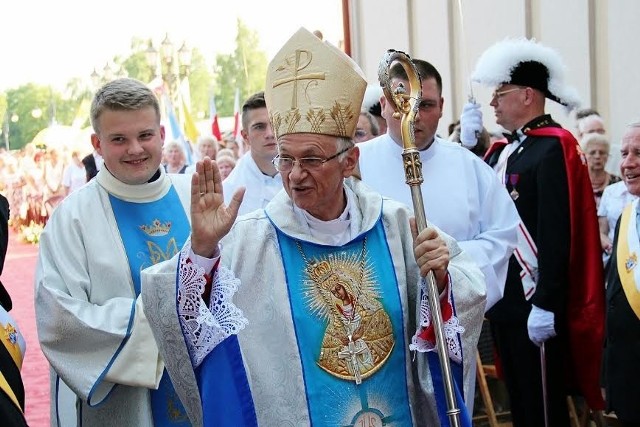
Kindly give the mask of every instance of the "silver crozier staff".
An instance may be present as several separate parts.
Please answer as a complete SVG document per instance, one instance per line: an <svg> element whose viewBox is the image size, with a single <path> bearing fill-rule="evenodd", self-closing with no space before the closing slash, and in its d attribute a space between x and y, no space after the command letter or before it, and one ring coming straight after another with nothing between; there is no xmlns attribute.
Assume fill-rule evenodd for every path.
<svg viewBox="0 0 640 427"><path fill-rule="evenodd" d="M403 52L391 49L386 52L379 66L379 80L386 98L396 106L395 118L401 118L401 131L403 146L403 164L407 183L410 187L414 211L418 233L427 227L424 205L420 186L423 182L422 167L418 151L415 145L414 124L415 116L418 110L421 97L421 81L418 73L409 56ZM460 410L457 406L453 383L453 378L444 335L442 315L439 303L437 286L433 272L429 271L426 279L428 287L429 299L436 339L436 345L439 357L446 397L447 411L451 427L460 427ZM393 90L389 77L389 69L394 62L400 63L408 76L409 89L401 83Z"/></svg>

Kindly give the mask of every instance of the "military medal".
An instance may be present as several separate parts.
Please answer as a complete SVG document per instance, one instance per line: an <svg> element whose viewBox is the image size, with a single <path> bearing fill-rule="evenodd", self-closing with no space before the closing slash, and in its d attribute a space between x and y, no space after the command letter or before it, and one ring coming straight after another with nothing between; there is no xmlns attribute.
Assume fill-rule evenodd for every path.
<svg viewBox="0 0 640 427"><path fill-rule="evenodd" d="M4 333L3 339L12 345L15 346L17 345L18 337L17 331L13 325L9 323L8 323L6 327L4 327Z"/></svg>
<svg viewBox="0 0 640 427"><path fill-rule="evenodd" d="M629 273L636 267L637 263L637 257L636 253L632 253L629 257L625 262L625 268L627 272L628 273Z"/></svg>
<svg viewBox="0 0 640 427"><path fill-rule="evenodd" d="M518 183L519 179L519 174L509 174L508 177L509 183L510 183L512 187L512 192L511 190L510 195L511 197L514 201L518 199L519 195L518 191L516 189L516 184Z"/></svg>

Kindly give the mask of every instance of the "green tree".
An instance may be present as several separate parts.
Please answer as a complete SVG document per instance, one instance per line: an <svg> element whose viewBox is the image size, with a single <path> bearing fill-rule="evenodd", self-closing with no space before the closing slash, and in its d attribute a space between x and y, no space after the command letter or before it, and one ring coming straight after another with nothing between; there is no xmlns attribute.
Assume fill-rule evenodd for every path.
<svg viewBox="0 0 640 427"><path fill-rule="evenodd" d="M70 80L67 84L65 92L62 97L58 102L60 107L56 113L56 120L60 123L75 125L82 128L90 125L89 114L89 109L88 107L93 95L93 88L87 84L85 80L78 78Z"/></svg>
<svg viewBox="0 0 640 427"><path fill-rule="evenodd" d="M64 102L60 94L55 94L50 87L28 83L17 88L8 90L6 94L7 100L7 111L11 118L9 122L9 140L11 149L20 149L33 140L36 134L41 130L47 127L52 120L56 117L57 111L57 106L63 106Z"/></svg>
<svg viewBox="0 0 640 427"><path fill-rule="evenodd" d="M7 109L7 96L5 92L0 92L0 132L1 140L0 138L1 147L5 148L5 136L4 134L5 130L5 126L8 125Z"/></svg>
<svg viewBox="0 0 640 427"><path fill-rule="evenodd" d="M0 119L4 118L5 115L7 110L7 98L6 93L0 93Z"/></svg>
<svg viewBox="0 0 640 427"><path fill-rule="evenodd" d="M64 93L57 92L51 87L29 83L14 89L9 89L6 93L0 94L0 119L2 123L0 129L4 130L5 120L8 120L9 140L10 149L20 149L33 140L38 132L53 124L71 125L76 117L80 105L83 99L90 97L91 93L81 79L72 79L68 83ZM3 147L5 139L3 135L1 140Z"/></svg>
<svg viewBox="0 0 640 427"><path fill-rule="evenodd" d="M78 115L80 106L85 98L91 99L92 93L90 89L82 79L78 78L74 78L67 83L64 93L60 93L50 89L51 102L48 108L48 118L50 124L56 123L63 125L73 125ZM84 119L79 123L80 127L88 126L86 111Z"/></svg>
<svg viewBox="0 0 640 427"><path fill-rule="evenodd" d="M116 57L114 60L115 63L120 63L125 71L127 76L146 82L150 82L154 77L155 70L152 70L147 63L146 52L150 45L151 41L146 41L139 38L133 38L131 44L132 53L125 58Z"/></svg>
<svg viewBox="0 0 640 427"><path fill-rule="evenodd" d="M257 32L248 28L239 18L237 24L236 48L232 54L218 54L216 58L215 92L218 111L221 116L228 116L233 114L236 87L240 89L240 104L253 93L263 90L266 77L267 57L264 51L259 50L259 38Z"/></svg>
<svg viewBox="0 0 640 427"><path fill-rule="evenodd" d="M211 88L213 80L213 74L210 67L208 66L205 58L198 49L193 49L189 78L190 93L191 99L191 112L193 117L197 119L198 116L208 115L209 94L211 93Z"/></svg>
<svg viewBox="0 0 640 427"><path fill-rule="evenodd" d="M131 50L128 54L115 56L110 62L116 66L104 67L96 82L89 86L84 79L75 78L69 81L63 93L58 92L47 86L42 86L31 83L0 93L0 120L8 119L10 145L11 149L18 149L31 142L36 134L53 122L63 125L72 125L79 114L86 117L81 122L81 126L88 126L88 112L85 107L98 85L105 83L109 79L126 75L148 83L154 78L155 72L147 63L146 54L150 41L140 38L133 38L131 44ZM216 67L209 66L204 54L193 48L189 77L191 100L191 112L194 118L208 115L208 104L211 93L215 93L218 111L221 116L232 115L236 87L240 89L240 99L241 103L251 94L264 89L267 63L266 53L258 48L259 38L256 32L248 28L239 18L237 24L236 48L232 54L216 55Z"/></svg>
<svg viewBox="0 0 640 427"><path fill-rule="evenodd" d="M217 112L219 116L230 116L233 114L234 106L235 88L239 86L238 76L240 68L233 54L218 54L216 57L216 62L213 92L215 95Z"/></svg>

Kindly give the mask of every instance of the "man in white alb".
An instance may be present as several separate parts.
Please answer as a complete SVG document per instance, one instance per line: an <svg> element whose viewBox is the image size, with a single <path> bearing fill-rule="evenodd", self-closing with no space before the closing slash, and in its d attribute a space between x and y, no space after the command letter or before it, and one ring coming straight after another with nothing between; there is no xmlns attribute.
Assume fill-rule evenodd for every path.
<svg viewBox="0 0 640 427"><path fill-rule="evenodd" d="M443 110L442 79L435 67L426 61L412 59L422 78L422 95L415 121L415 144L420 153L424 182L421 187L427 221L434 224L457 240L460 245L474 260L484 273L487 289L487 310L503 297L508 262L517 242L516 228L519 222L519 217L511 199L496 177L492 169L467 149L455 143L442 139L435 135ZM382 95L381 99L382 113L387 122L387 133L358 145L361 153L359 162L362 179L365 183L382 194L413 207L410 189L406 183L402 161L402 142L399 118L392 117L396 107ZM402 80L407 85L407 76L401 65L396 63L388 73L393 86ZM463 129L471 129L463 124L469 117L462 113ZM468 115L474 119L473 111ZM478 119L480 129L483 123Z"/></svg>
<svg viewBox="0 0 640 427"><path fill-rule="evenodd" d="M234 192L240 187L245 187L246 191L239 211L240 215L262 208L282 189L282 178L273 165L272 160L276 154L276 143L269 119L264 97L264 92L258 92L247 99L242 108L242 128L241 132L246 146L250 147L249 153L245 154L230 174L223 182L225 198L225 203L229 203Z"/></svg>

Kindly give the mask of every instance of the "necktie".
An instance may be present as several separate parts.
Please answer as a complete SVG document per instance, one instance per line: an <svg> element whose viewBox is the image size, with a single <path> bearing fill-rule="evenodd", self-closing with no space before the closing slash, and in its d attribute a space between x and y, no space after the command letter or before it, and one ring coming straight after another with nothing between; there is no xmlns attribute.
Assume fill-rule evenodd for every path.
<svg viewBox="0 0 640 427"><path fill-rule="evenodd" d="M507 143L509 144L515 142L519 142L519 135L516 130L516 132L510 133L507 132L503 133L503 136L507 139Z"/></svg>

